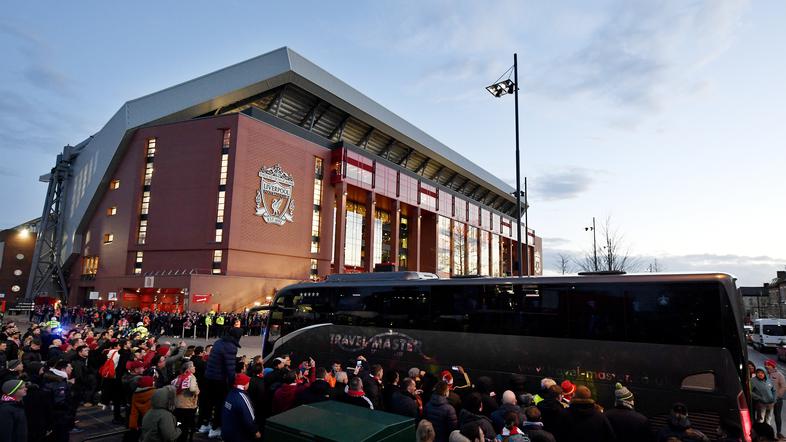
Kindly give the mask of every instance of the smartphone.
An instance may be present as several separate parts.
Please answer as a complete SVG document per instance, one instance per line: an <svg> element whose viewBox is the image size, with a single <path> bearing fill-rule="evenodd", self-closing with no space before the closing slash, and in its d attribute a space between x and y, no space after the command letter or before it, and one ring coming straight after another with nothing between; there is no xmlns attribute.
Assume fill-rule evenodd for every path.
<svg viewBox="0 0 786 442"><path fill-rule="evenodd" d="M453 366L450 368L454 371L458 371L458 366Z"/></svg>
<svg viewBox="0 0 786 442"><path fill-rule="evenodd" d="M362 367L362 360L357 360L356 364L356 368L358 368L358 369Z"/></svg>

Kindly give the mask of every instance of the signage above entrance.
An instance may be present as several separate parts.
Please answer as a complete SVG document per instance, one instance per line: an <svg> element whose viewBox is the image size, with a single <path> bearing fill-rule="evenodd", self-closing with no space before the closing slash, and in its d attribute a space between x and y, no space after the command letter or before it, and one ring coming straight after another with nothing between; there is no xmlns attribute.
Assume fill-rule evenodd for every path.
<svg viewBox="0 0 786 442"><path fill-rule="evenodd" d="M294 201L292 197L294 182L292 175L284 171L278 163L267 168L263 165L258 174L260 178L260 187L257 191L256 198L256 210L255 215L263 217L265 222L279 225L283 225L288 221L292 222L294 214Z"/></svg>

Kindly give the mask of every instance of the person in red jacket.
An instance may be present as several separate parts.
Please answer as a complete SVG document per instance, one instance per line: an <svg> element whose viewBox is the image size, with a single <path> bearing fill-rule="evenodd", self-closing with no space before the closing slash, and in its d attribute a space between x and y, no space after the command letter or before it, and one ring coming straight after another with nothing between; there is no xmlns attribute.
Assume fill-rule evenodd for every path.
<svg viewBox="0 0 786 442"><path fill-rule="evenodd" d="M275 415L283 412L295 407L297 395L306 390L309 384L306 382L298 382L303 379L298 371L289 371L284 375L282 384L274 393L272 404L272 413Z"/></svg>

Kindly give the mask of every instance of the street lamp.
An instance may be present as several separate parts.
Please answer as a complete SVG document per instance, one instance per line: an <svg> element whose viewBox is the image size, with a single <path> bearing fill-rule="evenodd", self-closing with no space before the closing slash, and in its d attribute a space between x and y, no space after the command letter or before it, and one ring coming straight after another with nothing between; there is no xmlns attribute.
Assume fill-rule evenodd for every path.
<svg viewBox="0 0 786 442"><path fill-rule="evenodd" d="M517 54L514 52L514 65L507 71L493 84L485 88L494 96L498 98L506 94L514 94L515 100L515 129L516 151L516 171L517 233L518 269L519 278L524 276L522 258L523 256L526 263L527 271L529 275L528 242L528 234L524 236L527 247L527 251L526 255L522 252L521 215L521 198L522 194L520 186L520 160L519 137L519 113L518 108L517 63ZM501 81L499 80L512 70L513 72L513 81L509 78Z"/></svg>
<svg viewBox="0 0 786 442"><path fill-rule="evenodd" d="M594 265L594 270L598 272L598 264L597 253L596 238L595 217L593 217L592 220L592 226L590 227L585 227L585 231L592 231L593 233L593 245Z"/></svg>

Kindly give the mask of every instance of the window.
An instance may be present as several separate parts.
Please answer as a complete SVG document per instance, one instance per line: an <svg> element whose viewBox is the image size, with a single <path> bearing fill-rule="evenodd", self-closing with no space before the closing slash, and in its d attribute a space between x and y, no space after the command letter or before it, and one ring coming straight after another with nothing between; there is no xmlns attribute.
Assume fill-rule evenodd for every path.
<svg viewBox="0 0 786 442"><path fill-rule="evenodd" d="M150 191L143 191L143 193L140 208L140 214L143 215L147 215L149 212L149 207L150 203L151 193Z"/></svg>
<svg viewBox="0 0 786 442"><path fill-rule="evenodd" d="M407 270L408 260L408 238L409 234L408 230L409 226L407 217L401 215L400 220L399 241L399 270ZM400 216L398 212L395 216Z"/></svg>
<svg viewBox="0 0 786 442"><path fill-rule="evenodd" d="M214 238L215 242L223 242L223 226L225 210L226 196L226 187L228 175L229 149L231 138L231 133L230 129L224 129L222 134L221 155L218 190L216 214L216 226Z"/></svg>
<svg viewBox="0 0 786 442"><path fill-rule="evenodd" d="M137 238L137 244L142 245L144 245L146 242L147 227L148 221L145 219L143 219L139 221L138 233Z"/></svg>
<svg viewBox="0 0 786 442"><path fill-rule="evenodd" d="M313 209L312 219L311 240L311 253L319 253L321 223L321 199L322 189L323 167L323 160L319 157L315 158L314 175Z"/></svg>
<svg viewBox="0 0 786 442"><path fill-rule="evenodd" d="M318 281L319 279L318 267L318 263L317 259L311 259L310 262L310 274L309 276L310 280L314 281Z"/></svg>
<svg viewBox="0 0 786 442"><path fill-rule="evenodd" d="M215 231L215 242L219 243L223 241L223 229L221 228L216 228Z"/></svg>
<svg viewBox="0 0 786 442"><path fill-rule="evenodd" d="M119 188L120 186L120 180L114 179L115 180L111 180L109 186L110 190L115 190Z"/></svg>
<svg viewBox="0 0 786 442"><path fill-rule="evenodd" d="M113 234L109 233L105 234L104 235L104 244L108 244L112 242L113 242Z"/></svg>
<svg viewBox="0 0 786 442"><path fill-rule="evenodd" d="M374 238L375 242L374 247L374 264L381 263L387 263L392 262L390 254L391 254L391 222L390 213L381 209L376 209L375 212L374 226L375 232Z"/></svg>
<svg viewBox="0 0 786 442"><path fill-rule="evenodd" d="M224 212L225 206L226 192L222 190L218 192L217 207L217 222L222 223L224 220Z"/></svg>
<svg viewBox="0 0 786 442"><path fill-rule="evenodd" d="M473 226L467 226L467 275L478 275L478 229Z"/></svg>
<svg viewBox="0 0 786 442"><path fill-rule="evenodd" d="M490 235L488 231L483 230L479 230L480 238L479 253L480 265L479 274L487 276L490 275L489 239Z"/></svg>
<svg viewBox="0 0 786 442"><path fill-rule="evenodd" d="M143 261L144 253L143 251L137 251L134 266L134 274L141 274Z"/></svg>
<svg viewBox="0 0 786 442"><path fill-rule="evenodd" d="M82 275L96 275L98 270L99 257L95 256L87 256L83 258Z"/></svg>
<svg viewBox="0 0 786 442"><path fill-rule="evenodd" d="M366 250L365 239L365 223L366 209L364 205L356 202L347 201L345 249L345 262L346 266L363 267L365 264L365 256Z"/></svg>
<svg viewBox="0 0 786 442"><path fill-rule="evenodd" d="M490 248L491 254L491 264L490 275L496 277L502 276L501 275L500 243L499 235L491 233L491 244Z"/></svg>
<svg viewBox="0 0 786 442"><path fill-rule="evenodd" d="M213 254L212 267L212 273L215 274L220 274L221 272L221 268L223 255L223 251L221 250L214 250Z"/></svg>
<svg viewBox="0 0 786 442"><path fill-rule="evenodd" d="M451 221L448 217L438 216L438 228L437 251L437 271L443 273L450 274L451 249Z"/></svg>
<svg viewBox="0 0 786 442"><path fill-rule="evenodd" d="M225 129L223 130L222 139L222 148L227 149L230 147L231 137L231 129Z"/></svg>
<svg viewBox="0 0 786 442"><path fill-rule="evenodd" d="M117 212L117 208L116 206L112 206L107 209L107 216L115 216Z"/></svg>
<svg viewBox="0 0 786 442"><path fill-rule="evenodd" d="M452 275L462 275L466 274L466 262L467 242L465 229L466 225L455 220L453 223L452 235L453 245L453 262Z"/></svg>

